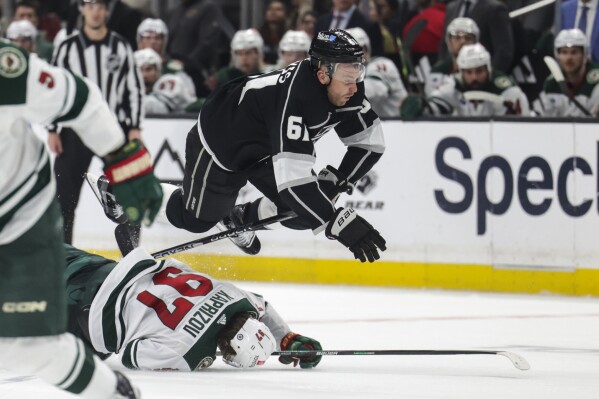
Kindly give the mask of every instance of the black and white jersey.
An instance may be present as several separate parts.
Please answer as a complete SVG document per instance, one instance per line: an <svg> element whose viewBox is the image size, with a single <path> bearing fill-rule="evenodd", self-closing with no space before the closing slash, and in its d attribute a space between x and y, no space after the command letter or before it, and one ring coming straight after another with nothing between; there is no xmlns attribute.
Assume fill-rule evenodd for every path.
<svg viewBox="0 0 599 399"><path fill-rule="evenodd" d="M135 65L131 48L128 42L121 36L111 30L102 41L92 41L82 31L64 40L54 55L53 64L70 70L86 77L98 85L112 112L116 115L119 121L130 128L138 128L142 117L143 107L142 108L143 82Z"/></svg>
<svg viewBox="0 0 599 399"><path fill-rule="evenodd" d="M203 144L220 168L231 171L245 171L263 159L272 158L275 179L280 196L296 213L309 222L315 233L322 231L334 213L334 206L320 190L313 169L316 157L314 143L333 128L348 150L337 169L355 183L378 161L384 150L384 140L380 121L364 94L364 83L358 83L358 90L344 106L338 107L329 102L326 87L320 84L312 70L308 59L292 64L286 68L262 75L239 78L219 88L208 98L201 111L198 129Z"/></svg>

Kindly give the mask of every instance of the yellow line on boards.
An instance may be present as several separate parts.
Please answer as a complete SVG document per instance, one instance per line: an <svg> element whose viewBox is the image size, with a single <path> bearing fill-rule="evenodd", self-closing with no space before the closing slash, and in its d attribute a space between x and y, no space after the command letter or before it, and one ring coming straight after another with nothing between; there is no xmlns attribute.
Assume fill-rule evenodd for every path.
<svg viewBox="0 0 599 399"><path fill-rule="evenodd" d="M211 255L187 253L174 256L194 269L220 279L254 281L302 283L337 284L395 287L426 288L518 293L550 293L570 295L590 295L599 296L599 269L576 269L569 271L536 270L522 269L498 269L489 265L424 263L414 262L391 262L381 261L372 264L349 260L276 258L241 256ZM120 255L119 251L89 251L99 255L118 260Z"/></svg>

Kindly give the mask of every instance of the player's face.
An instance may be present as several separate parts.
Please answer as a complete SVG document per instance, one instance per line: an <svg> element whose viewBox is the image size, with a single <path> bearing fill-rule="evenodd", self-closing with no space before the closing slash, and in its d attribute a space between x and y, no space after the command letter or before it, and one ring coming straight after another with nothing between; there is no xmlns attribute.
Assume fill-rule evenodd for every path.
<svg viewBox="0 0 599 399"><path fill-rule="evenodd" d="M584 50L580 47L563 47L558 50L558 59L560 66L564 72L570 74L579 72L582 68L584 64Z"/></svg>
<svg viewBox="0 0 599 399"><path fill-rule="evenodd" d="M21 36L15 39L11 39L11 42L25 50L29 52L33 52L34 51L34 47L33 45L34 43L31 37L25 37Z"/></svg>
<svg viewBox="0 0 599 399"><path fill-rule="evenodd" d="M457 34L449 36L448 45L450 52L456 57L462 47L467 44L476 44L476 39L475 35L467 33L458 32Z"/></svg>
<svg viewBox="0 0 599 399"><path fill-rule="evenodd" d="M360 64L337 64L331 80L328 76L330 83L327 87L327 93L329 101L336 106L344 106L357 91L357 82L359 82L363 79L364 69L356 66Z"/></svg>
<svg viewBox="0 0 599 399"><path fill-rule="evenodd" d="M81 13L84 18L85 26L92 29L99 29L105 26L106 20L108 16L108 9L104 3L84 3L81 7Z"/></svg>
<svg viewBox="0 0 599 399"><path fill-rule="evenodd" d="M266 11L265 16L265 20L268 22L276 22L285 20L286 13L284 3L277 1L272 1L269 5Z"/></svg>
<svg viewBox="0 0 599 399"><path fill-rule="evenodd" d="M144 82L145 86L150 86L154 84L158 79L160 77L160 73L156 65L141 65L140 69Z"/></svg>
<svg viewBox="0 0 599 399"><path fill-rule="evenodd" d="M312 15L305 15L304 17L298 25L298 30L302 30L307 33L310 38L314 35L314 31L316 22L316 17Z"/></svg>
<svg viewBox="0 0 599 399"><path fill-rule="evenodd" d="M33 25L37 27L38 25L38 18L34 8L33 8L21 5L23 6L18 6L15 11L14 20L17 21L22 20L26 20L30 21Z"/></svg>
<svg viewBox="0 0 599 399"><path fill-rule="evenodd" d="M464 83L467 87L476 89L480 88L487 82L489 78L489 74L486 66L475 67L477 68L466 69L462 70L462 78Z"/></svg>
<svg viewBox="0 0 599 399"><path fill-rule="evenodd" d="M281 53L281 57L282 67L286 67L291 64L297 61L303 60L304 59L308 56L307 52L303 51L282 51Z"/></svg>
<svg viewBox="0 0 599 399"><path fill-rule="evenodd" d="M151 48L159 54L163 54L164 44L164 34L159 34L155 32L147 32L142 35L138 41L138 48L140 49Z"/></svg>
<svg viewBox="0 0 599 399"><path fill-rule="evenodd" d="M237 68L247 75L254 73L259 69L260 61L260 53L255 49L245 49L241 50L236 50L234 53L234 57L235 67Z"/></svg>

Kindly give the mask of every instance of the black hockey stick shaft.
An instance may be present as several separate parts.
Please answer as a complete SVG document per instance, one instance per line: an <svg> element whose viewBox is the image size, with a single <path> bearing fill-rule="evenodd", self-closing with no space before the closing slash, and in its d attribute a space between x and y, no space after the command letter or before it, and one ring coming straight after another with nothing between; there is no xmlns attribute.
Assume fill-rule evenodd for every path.
<svg viewBox="0 0 599 399"><path fill-rule="evenodd" d="M558 85L560 89L568 98L584 115L588 116L592 116L592 115L588 110L588 109L581 104L569 90L565 81L558 81Z"/></svg>
<svg viewBox="0 0 599 399"><path fill-rule="evenodd" d="M370 356L393 355L491 355L496 355L498 351L459 350L320 350L322 351L313 350L309 351L282 351L274 352L270 355L277 356L290 356L294 357L313 356L319 355L324 356Z"/></svg>
<svg viewBox="0 0 599 399"><path fill-rule="evenodd" d="M412 55L411 53L414 42L427 25L428 21L423 19L420 19L413 24L406 34L403 41L397 38L397 42L399 49L399 53L402 63L402 74L408 85L410 84L409 76L413 76L417 79L416 71L412 61ZM419 82L415 84L419 95L423 97L423 89Z"/></svg>
<svg viewBox="0 0 599 399"><path fill-rule="evenodd" d="M248 223L228 230L204 237L182 244L175 246L153 253L152 256L156 259L188 250L226 238L245 232L258 230L272 224L282 222L296 217L296 213L285 214L277 215L254 222Z"/></svg>
<svg viewBox="0 0 599 399"><path fill-rule="evenodd" d="M383 355L418 356L426 355L427 356L467 355L499 355L508 358L515 367L521 370L527 370L531 368L525 358L512 352L502 351L466 350L319 350L313 350L311 351L282 351L274 352L270 355L277 356L288 356L296 358L315 356L379 356Z"/></svg>

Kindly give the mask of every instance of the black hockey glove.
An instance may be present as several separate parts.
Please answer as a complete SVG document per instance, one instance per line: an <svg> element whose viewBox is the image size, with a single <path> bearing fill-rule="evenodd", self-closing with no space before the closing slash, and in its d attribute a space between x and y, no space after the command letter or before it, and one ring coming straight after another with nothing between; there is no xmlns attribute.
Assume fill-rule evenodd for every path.
<svg viewBox="0 0 599 399"><path fill-rule="evenodd" d="M335 239L350 249L353 253L355 258L363 262L367 261L372 262L380 258L377 248L382 251L386 250L386 241L374 227L356 213L354 209L350 208L339 208L334 215L328 224L325 231L326 235L329 239Z"/></svg>
<svg viewBox="0 0 599 399"><path fill-rule="evenodd" d="M332 202L334 204L342 193L352 194L354 187L352 183L348 182L347 178L335 168L329 165L328 165L319 172L318 177L318 183L320 188L323 192Z"/></svg>

